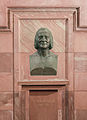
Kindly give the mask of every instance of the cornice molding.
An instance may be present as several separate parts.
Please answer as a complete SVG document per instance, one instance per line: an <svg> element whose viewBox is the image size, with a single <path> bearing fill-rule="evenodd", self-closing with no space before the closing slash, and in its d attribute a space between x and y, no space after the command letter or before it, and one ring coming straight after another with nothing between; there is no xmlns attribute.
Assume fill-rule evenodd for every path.
<svg viewBox="0 0 87 120"><path fill-rule="evenodd" d="M87 26L81 26L80 23L80 7L8 7L7 10L7 24L8 22L7 26L0 26L0 32L12 32L13 30L14 19L14 15L16 15L19 17L20 20L20 15L17 14L21 14L22 13L23 14L32 12L36 13L34 12L66 12L64 13L69 12L71 12L73 15L73 30L76 31L85 31L83 32L87 31ZM60 18L61 20L61 16L60 14ZM69 17L65 18L68 19L68 18Z"/></svg>

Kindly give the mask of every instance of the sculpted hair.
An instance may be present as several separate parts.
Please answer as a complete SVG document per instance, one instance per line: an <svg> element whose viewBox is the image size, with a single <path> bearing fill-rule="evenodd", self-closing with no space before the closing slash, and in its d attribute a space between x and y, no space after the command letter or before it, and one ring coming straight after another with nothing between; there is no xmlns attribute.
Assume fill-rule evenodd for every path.
<svg viewBox="0 0 87 120"><path fill-rule="evenodd" d="M39 33L46 31L44 32L47 32L49 35L49 41L50 39L49 45L49 49L52 49L53 47L53 38L52 34L50 30L46 28L40 28L36 33L34 41L34 46L37 50L39 47L38 43L39 41L38 37Z"/></svg>

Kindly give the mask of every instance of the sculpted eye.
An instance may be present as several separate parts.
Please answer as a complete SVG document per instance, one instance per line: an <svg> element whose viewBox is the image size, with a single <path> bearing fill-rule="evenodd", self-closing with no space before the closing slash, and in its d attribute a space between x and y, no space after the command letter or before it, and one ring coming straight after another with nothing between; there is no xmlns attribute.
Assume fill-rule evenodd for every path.
<svg viewBox="0 0 87 120"><path fill-rule="evenodd" d="M43 37L44 36L39 36L39 39L42 39Z"/></svg>
<svg viewBox="0 0 87 120"><path fill-rule="evenodd" d="M47 35L46 37L45 35L45 39L48 39Z"/></svg>

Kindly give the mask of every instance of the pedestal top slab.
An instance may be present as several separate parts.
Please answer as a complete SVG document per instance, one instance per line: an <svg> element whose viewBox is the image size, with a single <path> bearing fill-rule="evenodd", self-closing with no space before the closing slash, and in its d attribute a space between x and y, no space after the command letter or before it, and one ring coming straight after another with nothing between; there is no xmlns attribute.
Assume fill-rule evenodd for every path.
<svg viewBox="0 0 87 120"><path fill-rule="evenodd" d="M25 85L23 86L28 85L68 85L69 84L69 80L63 79L50 79L46 80L22 80L17 83L22 86Z"/></svg>

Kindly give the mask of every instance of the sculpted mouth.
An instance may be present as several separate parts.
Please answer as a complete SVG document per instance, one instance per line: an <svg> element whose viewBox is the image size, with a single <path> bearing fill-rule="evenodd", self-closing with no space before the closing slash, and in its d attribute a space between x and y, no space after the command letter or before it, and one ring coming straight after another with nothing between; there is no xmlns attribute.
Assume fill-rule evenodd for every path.
<svg viewBox="0 0 87 120"><path fill-rule="evenodd" d="M41 44L41 46L47 46L47 44L43 43L45 44Z"/></svg>
<svg viewBox="0 0 87 120"><path fill-rule="evenodd" d="M48 43L46 42L40 42L40 44L44 45Z"/></svg>

